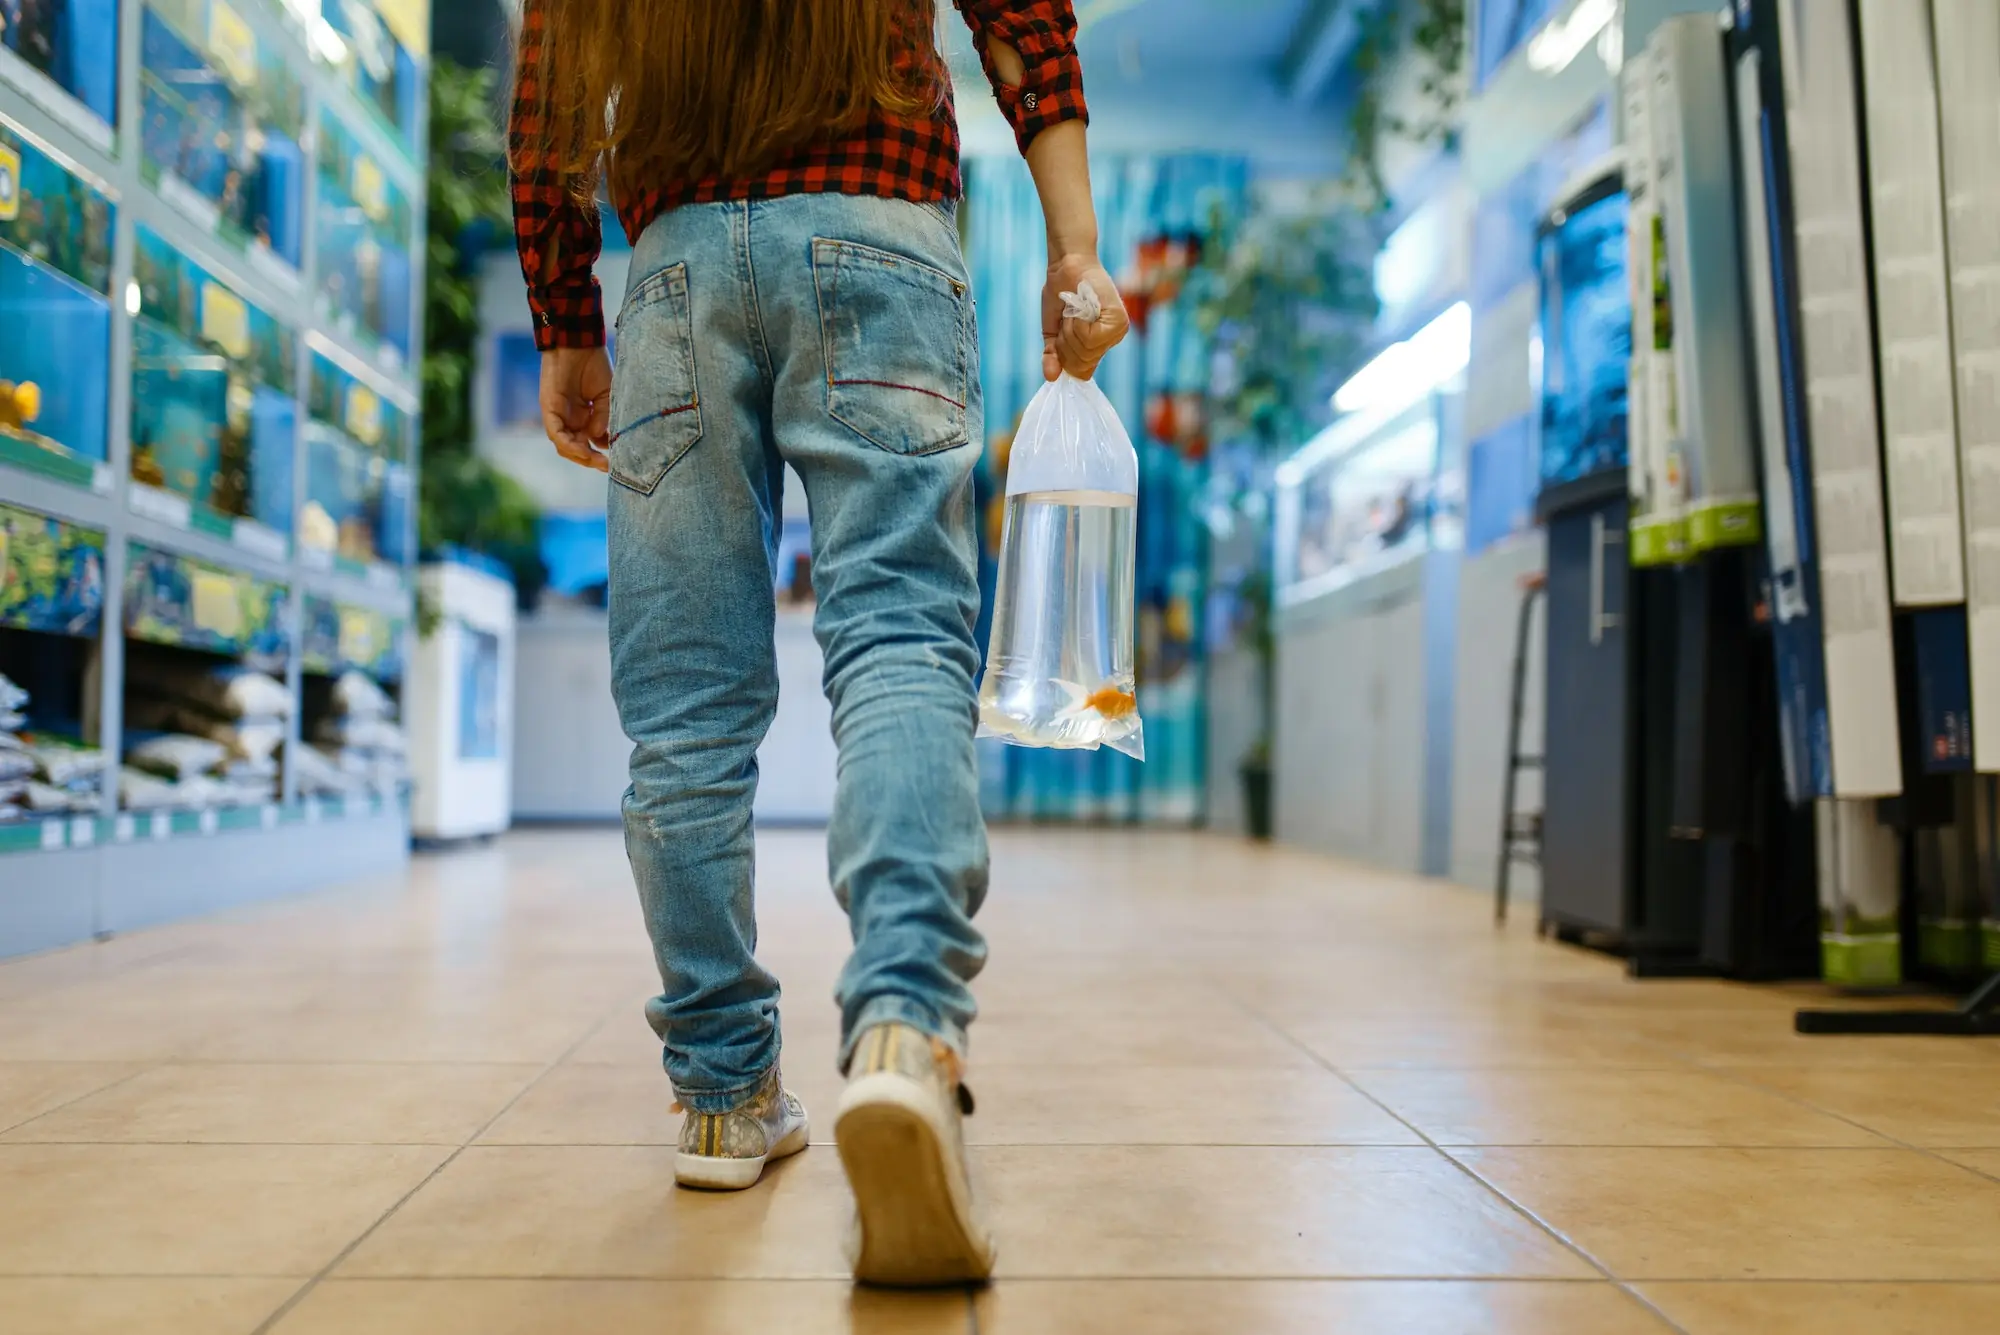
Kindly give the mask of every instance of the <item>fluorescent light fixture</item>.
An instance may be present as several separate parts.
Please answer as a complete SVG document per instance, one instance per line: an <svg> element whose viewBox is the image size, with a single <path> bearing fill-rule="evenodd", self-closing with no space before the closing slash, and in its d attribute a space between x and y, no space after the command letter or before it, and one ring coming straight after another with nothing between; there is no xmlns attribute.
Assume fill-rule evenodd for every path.
<svg viewBox="0 0 2000 1335"><path fill-rule="evenodd" d="M1618 14L1618 0L1579 0L1566 16L1549 22L1528 42L1526 60L1529 67L1543 74L1552 75L1562 72L1611 24Z"/></svg>
<svg viewBox="0 0 2000 1335"><path fill-rule="evenodd" d="M316 54L329 63L337 65L344 63L349 56L349 46L345 38L324 17L311 20L310 42Z"/></svg>
<svg viewBox="0 0 2000 1335"><path fill-rule="evenodd" d="M1453 305L1409 338L1384 350L1347 380L1334 395L1333 406L1342 413L1407 405L1448 383L1468 367L1470 350L1470 313L1468 304L1462 301Z"/></svg>
<svg viewBox="0 0 2000 1335"><path fill-rule="evenodd" d="M135 317L141 313L143 306L143 294L141 286L135 279L128 282L125 296L125 304L128 315Z"/></svg>

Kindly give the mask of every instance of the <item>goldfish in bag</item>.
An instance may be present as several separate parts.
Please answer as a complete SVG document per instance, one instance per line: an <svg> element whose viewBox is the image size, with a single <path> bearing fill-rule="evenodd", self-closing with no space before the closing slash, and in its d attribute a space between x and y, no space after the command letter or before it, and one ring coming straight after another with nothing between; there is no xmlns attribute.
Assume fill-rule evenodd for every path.
<svg viewBox="0 0 2000 1335"><path fill-rule="evenodd" d="M993 618L980 704L979 734L1026 746L1072 749L1110 747L1143 761L1144 749L1134 670L1134 616L1138 463L1136 452L1112 405L1094 383L1064 375L1040 389L1022 416L1008 463L1006 505ZM1067 315L1093 322L1102 314L1099 299L1087 289L1080 294L1063 293Z"/></svg>

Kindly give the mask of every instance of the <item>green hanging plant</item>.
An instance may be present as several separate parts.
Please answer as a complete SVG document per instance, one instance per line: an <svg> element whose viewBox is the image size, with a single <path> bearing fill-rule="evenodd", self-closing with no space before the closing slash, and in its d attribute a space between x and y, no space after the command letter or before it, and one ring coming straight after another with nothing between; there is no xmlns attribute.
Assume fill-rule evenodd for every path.
<svg viewBox="0 0 2000 1335"><path fill-rule="evenodd" d="M435 59L430 80L428 224L426 263L426 336L422 372L422 466L419 479L418 522L420 544L426 551L452 545L489 556L508 566L524 599L531 599L545 577L539 554L540 507L525 488L476 452L472 393L480 325L477 260L491 237L507 235L512 223L504 140L499 126L495 70L469 69L442 57ZM435 624L435 610L419 607L420 629Z"/></svg>
<svg viewBox="0 0 2000 1335"><path fill-rule="evenodd" d="M1348 124L1351 146L1347 182L1368 211L1385 211L1391 204L1382 168L1382 148L1391 140L1456 148L1467 28L1465 0L1376 0L1360 18L1360 34L1350 62L1358 83ZM1418 63L1418 112L1410 117L1388 111L1388 82L1406 58L1414 58Z"/></svg>

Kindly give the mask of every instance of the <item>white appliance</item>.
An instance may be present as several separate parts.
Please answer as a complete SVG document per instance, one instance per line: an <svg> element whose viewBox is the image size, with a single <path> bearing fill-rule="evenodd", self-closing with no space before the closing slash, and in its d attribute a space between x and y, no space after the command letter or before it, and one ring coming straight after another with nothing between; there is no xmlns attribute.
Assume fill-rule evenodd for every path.
<svg viewBox="0 0 2000 1335"><path fill-rule="evenodd" d="M447 840L486 836L504 831L511 823L516 629L515 591L511 582L494 573L453 560L423 565L419 572L419 603L438 618L430 633L419 637L409 682L408 718L413 782L412 832L416 838Z"/></svg>

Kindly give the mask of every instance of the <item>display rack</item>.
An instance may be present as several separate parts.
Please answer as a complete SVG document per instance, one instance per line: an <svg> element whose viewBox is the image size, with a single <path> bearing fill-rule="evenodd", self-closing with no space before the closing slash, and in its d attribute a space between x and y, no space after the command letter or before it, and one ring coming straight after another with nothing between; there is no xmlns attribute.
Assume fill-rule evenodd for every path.
<svg viewBox="0 0 2000 1335"><path fill-rule="evenodd" d="M61 0L0 22L0 575L0 650L30 660L111 763L95 809L0 823L0 957L324 884L398 864L408 848L407 793L394 787L333 801L303 792L295 754L328 677L351 668L396 693L411 646L424 241L429 0ZM118 775L130 679L161 654L198 664L253 663L284 682L292 703L273 801L167 812L122 810Z"/></svg>

